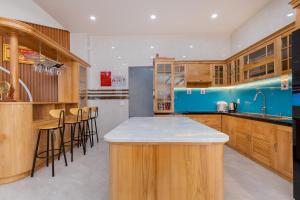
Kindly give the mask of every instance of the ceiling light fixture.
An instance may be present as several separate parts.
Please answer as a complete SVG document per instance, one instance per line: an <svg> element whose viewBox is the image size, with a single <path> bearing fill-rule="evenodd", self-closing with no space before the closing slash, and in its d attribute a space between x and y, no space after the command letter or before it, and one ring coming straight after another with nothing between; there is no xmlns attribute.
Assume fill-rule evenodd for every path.
<svg viewBox="0 0 300 200"><path fill-rule="evenodd" d="M155 48L152 44L150 47L150 49L154 49Z"/></svg>
<svg viewBox="0 0 300 200"><path fill-rule="evenodd" d="M113 46L110 48L114 49L117 47Z"/></svg>
<svg viewBox="0 0 300 200"><path fill-rule="evenodd" d="M90 16L90 20L95 21L96 19L96 17L92 15Z"/></svg>
<svg viewBox="0 0 300 200"><path fill-rule="evenodd" d="M122 59L122 57L120 56L116 57L119 59Z"/></svg>
<svg viewBox="0 0 300 200"><path fill-rule="evenodd" d="M211 18L214 19L218 18L218 14L216 13L215 13L211 15Z"/></svg>
<svg viewBox="0 0 300 200"><path fill-rule="evenodd" d="M182 58L186 58L186 56L182 56Z"/></svg>
<svg viewBox="0 0 300 200"><path fill-rule="evenodd" d="M150 14L150 19L153 20L155 20L157 18L156 15L152 14L151 16Z"/></svg>
<svg viewBox="0 0 300 200"><path fill-rule="evenodd" d="M194 48L193 45L189 45L189 48L192 48L190 49Z"/></svg>
<svg viewBox="0 0 300 200"><path fill-rule="evenodd" d="M291 13L287 14L287 17L291 17L294 16L294 13Z"/></svg>

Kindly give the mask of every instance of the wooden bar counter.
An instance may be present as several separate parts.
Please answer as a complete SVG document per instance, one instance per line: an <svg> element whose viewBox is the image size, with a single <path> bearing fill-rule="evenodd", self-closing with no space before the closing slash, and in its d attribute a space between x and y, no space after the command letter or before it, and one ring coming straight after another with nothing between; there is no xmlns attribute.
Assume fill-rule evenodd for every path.
<svg viewBox="0 0 300 200"><path fill-rule="evenodd" d="M53 121L48 114L49 110L53 109L64 108L68 111L72 107L77 107L79 103L67 102L69 103L49 102L36 103L26 102L0 102L0 184L9 183L23 178L29 175L32 165L34 150L37 139L37 128L39 125L51 123ZM45 149L46 145L46 138L42 137L42 142L41 149ZM69 132L66 128L66 140L69 137L68 132ZM41 167L44 163L39 161L37 164ZM56 138L56 148L58 144L58 138Z"/></svg>
<svg viewBox="0 0 300 200"><path fill-rule="evenodd" d="M224 143L228 141L229 137L227 135L187 118L181 117L150 117L148 118L132 118L122 124L110 132L105 136L105 140L109 142L110 156L110 200L222 200L224 195L223 192L223 149Z"/></svg>

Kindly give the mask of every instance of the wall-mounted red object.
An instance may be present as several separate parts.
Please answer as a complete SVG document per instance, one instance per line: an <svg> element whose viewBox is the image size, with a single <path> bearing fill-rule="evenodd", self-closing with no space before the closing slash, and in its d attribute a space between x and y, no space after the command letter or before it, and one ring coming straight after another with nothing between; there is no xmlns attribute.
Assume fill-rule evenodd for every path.
<svg viewBox="0 0 300 200"><path fill-rule="evenodd" d="M104 71L100 72L100 74L101 86L105 86L108 87L112 86L111 72L109 71Z"/></svg>

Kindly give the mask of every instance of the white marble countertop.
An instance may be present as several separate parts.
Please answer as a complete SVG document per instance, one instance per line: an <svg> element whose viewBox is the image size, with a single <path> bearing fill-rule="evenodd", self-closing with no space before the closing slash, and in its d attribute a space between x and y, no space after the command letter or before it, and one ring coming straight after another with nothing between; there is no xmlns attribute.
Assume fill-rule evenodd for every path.
<svg viewBox="0 0 300 200"><path fill-rule="evenodd" d="M146 143L223 143L229 141L229 136L225 134L193 120L185 117L139 117L135 118L131 118L124 122L104 136L105 141L109 142L113 142Z"/></svg>

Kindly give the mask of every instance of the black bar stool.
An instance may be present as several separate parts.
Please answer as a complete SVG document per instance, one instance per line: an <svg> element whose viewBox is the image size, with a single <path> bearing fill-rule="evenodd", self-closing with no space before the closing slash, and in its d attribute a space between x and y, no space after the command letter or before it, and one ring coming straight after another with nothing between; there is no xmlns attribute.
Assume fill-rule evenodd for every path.
<svg viewBox="0 0 300 200"><path fill-rule="evenodd" d="M99 141L98 130L97 125L97 121L96 121L98 117L98 107L90 107L90 115L89 119L90 117L91 128L90 126L92 138L95 134L97 139L97 144ZM95 127L95 131L94 129Z"/></svg>
<svg viewBox="0 0 300 200"><path fill-rule="evenodd" d="M64 141L65 120L65 113L63 109L57 109L55 110L50 110L49 114L54 118L59 120L56 122L45 125L39 127L39 131L34 156L31 174L31 178L32 176L33 178L35 169L36 161L37 158L46 159L46 165L48 168L49 162L49 151L51 152L52 164L52 177L56 176L55 175L54 168L54 159L57 154L53 153L58 150L60 155L61 150L62 150L65 162L65 166L67 166L67 160L65 152ZM38 152L41 135L41 134L46 131L47 135L47 147L46 151ZM55 150L54 145L54 133L55 135L57 130L58 131L60 136L60 148ZM49 135L51 138L51 149L49 149ZM46 156L44 155L46 152Z"/></svg>
<svg viewBox="0 0 300 200"><path fill-rule="evenodd" d="M65 142L66 147L67 146L69 142L70 144L71 162L73 162L73 156L74 142L77 141L77 146L82 145L84 156L86 153L86 147L85 143L83 139L84 138L82 128L82 119L83 121L82 114L82 109L78 108L71 108L70 110L71 116L66 117L66 119L65 124L70 126L71 134L70 141ZM78 136L75 136L76 132L76 128L78 128L77 135ZM59 156L60 158L60 155Z"/></svg>
<svg viewBox="0 0 300 200"><path fill-rule="evenodd" d="M84 142L87 142L88 138L90 140L90 144L91 148L93 147L94 143L93 138L91 134L90 125L90 123L89 123L91 119L91 108L89 107L83 107L82 109L83 113L82 118L83 128L82 132L83 130L83 138Z"/></svg>

